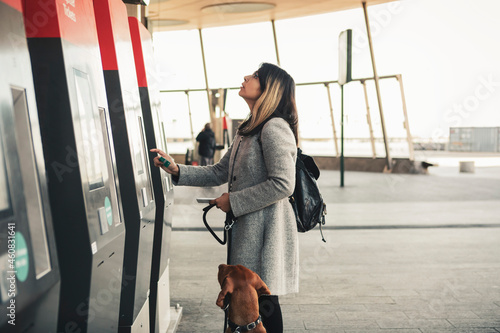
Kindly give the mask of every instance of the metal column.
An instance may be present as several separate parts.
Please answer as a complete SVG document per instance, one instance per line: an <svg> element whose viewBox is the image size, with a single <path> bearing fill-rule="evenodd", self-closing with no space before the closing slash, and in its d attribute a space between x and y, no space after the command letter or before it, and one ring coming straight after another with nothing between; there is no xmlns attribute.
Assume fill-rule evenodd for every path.
<svg viewBox="0 0 500 333"><path fill-rule="evenodd" d="M333 132L333 137L335 148L336 155L338 158L339 154L338 143L337 136L334 119L332 102L331 97L329 85L329 83L325 83L325 88L326 86L328 96L330 112L331 119Z"/></svg>
<svg viewBox="0 0 500 333"><path fill-rule="evenodd" d="M409 158L412 162L414 159L414 152L412 136L410 130L408 117L407 110L406 101L404 91L402 76L401 74L397 74L396 77L399 83L401 92L402 104L404 116L404 126L406 130L407 134L407 138L409 147Z"/></svg>
<svg viewBox="0 0 500 333"><path fill-rule="evenodd" d="M189 116L190 127L192 143L193 144L193 148L195 147L196 143L194 136L194 132L192 120L191 106L190 105L189 91L186 90L185 92L187 99L188 110Z"/></svg>
<svg viewBox="0 0 500 333"><path fill-rule="evenodd" d="M273 20L271 20L272 27L273 33L274 42L276 55L277 61L278 66L282 66L280 64L280 60L278 47L277 42L277 38L275 26L275 21Z"/></svg>
<svg viewBox="0 0 500 333"><path fill-rule="evenodd" d="M377 97L380 115L381 124L383 135L386 154L386 163L387 171L391 172L392 166L392 160L390 154L387 135L386 130L384 117L381 97L379 83L379 77L377 73L375 61L372 41L368 15L367 10L367 5L365 0L362 3L364 13L368 39L374 75L375 87L376 87Z"/></svg>
<svg viewBox="0 0 500 333"><path fill-rule="evenodd" d="M367 91L366 84L366 80L362 80L360 81L363 86L365 100L366 104L367 114L367 122L369 126L370 138L372 149L372 157L376 159L376 154L375 141L373 132L373 128L371 120L370 109Z"/></svg>
<svg viewBox="0 0 500 333"><path fill-rule="evenodd" d="M214 125L215 123L215 110L212 110L212 97L211 92L209 88L207 70L206 62L205 58L204 47L201 29L198 29L199 33L200 42L202 58L204 71L204 75L206 87L207 97L209 109L211 124Z"/></svg>

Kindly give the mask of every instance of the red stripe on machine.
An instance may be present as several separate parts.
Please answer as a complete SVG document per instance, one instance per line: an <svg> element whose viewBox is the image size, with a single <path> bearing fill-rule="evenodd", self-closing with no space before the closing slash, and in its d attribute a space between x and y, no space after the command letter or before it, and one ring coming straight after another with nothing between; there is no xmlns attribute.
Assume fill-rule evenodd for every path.
<svg viewBox="0 0 500 333"><path fill-rule="evenodd" d="M138 83L139 87L148 87L146 72L143 53L140 26L143 24L139 22L137 18L133 17L129 17L129 24L134 54L135 63Z"/></svg>
<svg viewBox="0 0 500 333"><path fill-rule="evenodd" d="M22 12L22 5L21 0L0 0L0 2L2 2L17 10L17 11Z"/></svg>
<svg viewBox="0 0 500 333"><path fill-rule="evenodd" d="M43 38L53 37L60 38L60 33L57 9L56 2L53 0L47 0L37 1L23 0L24 18L26 33L27 38Z"/></svg>
<svg viewBox="0 0 500 333"><path fill-rule="evenodd" d="M109 1L103 0L94 1L94 7L96 18L96 22L99 42L102 62L103 70L118 70L117 58L112 24L111 19L110 6Z"/></svg>
<svg viewBox="0 0 500 333"><path fill-rule="evenodd" d="M23 4L26 32L27 38L62 38L77 45L94 45L98 44L93 5L93 0L23 0Z"/></svg>

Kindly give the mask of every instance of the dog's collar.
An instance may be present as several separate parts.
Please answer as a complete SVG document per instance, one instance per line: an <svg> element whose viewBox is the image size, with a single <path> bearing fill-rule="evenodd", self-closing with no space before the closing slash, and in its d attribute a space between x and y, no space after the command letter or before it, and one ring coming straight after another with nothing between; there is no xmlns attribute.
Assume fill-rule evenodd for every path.
<svg viewBox="0 0 500 333"><path fill-rule="evenodd" d="M262 321L261 315L260 314L256 321L246 325L241 325L239 326L234 323L229 319L228 320L228 324L231 330L231 332L237 333L238 332L247 332L252 330L256 328L258 324L260 324Z"/></svg>

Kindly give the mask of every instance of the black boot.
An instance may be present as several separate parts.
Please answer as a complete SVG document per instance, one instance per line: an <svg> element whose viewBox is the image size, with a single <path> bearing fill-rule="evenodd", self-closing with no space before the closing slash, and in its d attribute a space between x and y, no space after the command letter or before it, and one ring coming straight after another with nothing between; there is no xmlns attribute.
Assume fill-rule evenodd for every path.
<svg viewBox="0 0 500 333"><path fill-rule="evenodd" d="M268 333L283 333L283 322L281 309L277 295L261 295L259 298L259 311L262 318L262 322Z"/></svg>

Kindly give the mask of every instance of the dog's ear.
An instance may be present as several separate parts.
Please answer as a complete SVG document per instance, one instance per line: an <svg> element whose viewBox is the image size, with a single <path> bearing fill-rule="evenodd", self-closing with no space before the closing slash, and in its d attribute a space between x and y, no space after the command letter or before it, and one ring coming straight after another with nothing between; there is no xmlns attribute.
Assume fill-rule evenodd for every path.
<svg viewBox="0 0 500 333"><path fill-rule="evenodd" d="M258 296L265 295L270 295L271 293L269 289L262 279L256 273L257 278L254 286L257 292Z"/></svg>
<svg viewBox="0 0 500 333"><path fill-rule="evenodd" d="M222 287L221 285L221 290L218 296L216 303L216 305L223 309L224 307L224 300L226 296L227 295L232 293L234 289L234 285L233 281L231 277L227 276L224 281Z"/></svg>
<svg viewBox="0 0 500 333"><path fill-rule="evenodd" d="M230 267L230 266L224 264L220 264L218 267L218 280L221 287L221 289L225 278L229 275Z"/></svg>

